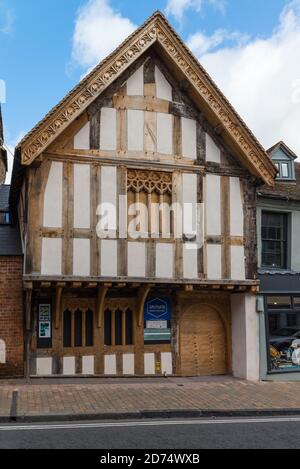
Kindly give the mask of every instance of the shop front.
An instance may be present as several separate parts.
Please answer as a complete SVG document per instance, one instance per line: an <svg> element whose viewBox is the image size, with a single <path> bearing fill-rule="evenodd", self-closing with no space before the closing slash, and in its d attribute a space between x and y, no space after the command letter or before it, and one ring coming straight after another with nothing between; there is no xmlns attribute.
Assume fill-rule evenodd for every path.
<svg viewBox="0 0 300 469"><path fill-rule="evenodd" d="M271 273L265 273L260 275L261 283L261 296L258 302L258 311L260 314L260 334L261 356L261 367L260 374L262 379L279 380L300 380L300 303L299 274L283 272L279 273Z"/></svg>
<svg viewBox="0 0 300 469"><path fill-rule="evenodd" d="M30 376L85 375L104 376L206 376L232 374L254 380L256 375L251 372L251 362L255 363L257 357L255 344L257 340L255 322L255 295L251 293L233 293L226 287L219 292L175 285L159 288L129 284L120 286L106 286L106 297L101 297L102 289L93 289L83 285L79 289L65 287L58 302L56 290L36 290L33 295L32 306L32 327L29 335L27 363Z"/></svg>

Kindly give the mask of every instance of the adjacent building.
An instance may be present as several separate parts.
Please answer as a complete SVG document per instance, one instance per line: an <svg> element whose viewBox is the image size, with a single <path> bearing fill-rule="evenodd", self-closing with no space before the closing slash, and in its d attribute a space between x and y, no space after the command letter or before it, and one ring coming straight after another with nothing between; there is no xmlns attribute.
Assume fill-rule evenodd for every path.
<svg viewBox="0 0 300 469"><path fill-rule="evenodd" d="M258 190L257 226L258 232L258 255L260 287L261 296L258 302L258 308L260 315L261 368L260 373L261 378L274 380L299 379L300 363L300 353L298 349L300 342L300 202L300 163L296 162L297 155L283 142L279 142L268 151L270 157L279 170L274 187L263 187Z"/></svg>
<svg viewBox="0 0 300 469"><path fill-rule="evenodd" d="M22 282L23 264L23 259L17 217L15 213L11 212L9 205L9 198L10 186L5 184L7 168L7 155L4 145L3 125L0 107L0 377L17 376L22 376L24 372L24 356L23 351L24 347L23 310L23 286Z"/></svg>

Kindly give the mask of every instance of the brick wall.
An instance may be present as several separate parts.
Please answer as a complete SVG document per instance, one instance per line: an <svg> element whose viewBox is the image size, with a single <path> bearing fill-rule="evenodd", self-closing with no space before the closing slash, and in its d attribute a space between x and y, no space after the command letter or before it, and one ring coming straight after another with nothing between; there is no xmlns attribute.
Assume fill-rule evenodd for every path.
<svg viewBox="0 0 300 469"><path fill-rule="evenodd" d="M6 347L6 364L0 363L0 377L11 377L23 375L24 371L24 366L23 323L23 304L22 281L22 272L23 258L19 256L6 257L0 256L0 339L4 340Z"/></svg>

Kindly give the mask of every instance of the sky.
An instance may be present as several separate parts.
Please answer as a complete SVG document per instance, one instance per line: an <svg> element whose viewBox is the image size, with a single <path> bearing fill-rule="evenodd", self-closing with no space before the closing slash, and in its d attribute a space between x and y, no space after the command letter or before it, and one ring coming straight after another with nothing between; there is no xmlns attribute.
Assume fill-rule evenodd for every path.
<svg viewBox="0 0 300 469"><path fill-rule="evenodd" d="M157 9L161 10L255 134L266 149L283 139L300 157L300 0L124 0L0 0L0 100L2 107L6 143L12 152L15 145L56 103L77 84L84 75L152 14ZM11 168L12 156L9 160Z"/></svg>

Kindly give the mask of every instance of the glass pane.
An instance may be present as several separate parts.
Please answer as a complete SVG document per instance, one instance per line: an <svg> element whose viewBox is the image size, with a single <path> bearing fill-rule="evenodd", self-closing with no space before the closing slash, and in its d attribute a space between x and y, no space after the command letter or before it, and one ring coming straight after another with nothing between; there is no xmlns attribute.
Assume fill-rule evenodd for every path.
<svg viewBox="0 0 300 469"><path fill-rule="evenodd" d="M122 311L118 309L118 310L115 311L115 345L122 345Z"/></svg>
<svg viewBox="0 0 300 469"><path fill-rule="evenodd" d="M104 317L104 341L105 345L111 346L112 345L111 334L112 330L111 319L111 311L109 310L105 310Z"/></svg>
<svg viewBox="0 0 300 469"><path fill-rule="evenodd" d="M71 313L69 310L65 310L67 311L64 311L63 320L63 341L64 347L71 347Z"/></svg>
<svg viewBox="0 0 300 469"><path fill-rule="evenodd" d="M268 314L269 332L269 354L271 366L271 369L288 369L300 369L300 313L297 314L289 313Z"/></svg>
<svg viewBox="0 0 300 469"><path fill-rule="evenodd" d="M9 224L10 222L10 217L9 212L0 212L0 224Z"/></svg>
<svg viewBox="0 0 300 469"><path fill-rule="evenodd" d="M281 166L282 177L288 177L289 175L288 168L288 164L286 163L282 163Z"/></svg>
<svg viewBox="0 0 300 469"><path fill-rule="evenodd" d="M93 346L93 313L91 310L87 310L89 311L86 311L86 335L85 339L86 343L85 344L87 347L92 346Z"/></svg>
<svg viewBox="0 0 300 469"><path fill-rule="evenodd" d="M133 343L133 315L131 310L127 310L126 313L126 345L132 345Z"/></svg>
<svg viewBox="0 0 300 469"><path fill-rule="evenodd" d="M82 345L82 318L83 314L82 311L78 310L76 310L75 313L75 326L74 345L76 347L81 347Z"/></svg>
<svg viewBox="0 0 300 469"><path fill-rule="evenodd" d="M267 299L268 309L282 309L291 308L291 297L287 296L277 296L279 297L273 296L269 296Z"/></svg>
<svg viewBox="0 0 300 469"><path fill-rule="evenodd" d="M294 304L294 308L299 309L300 307L300 297L294 297L293 300Z"/></svg>

